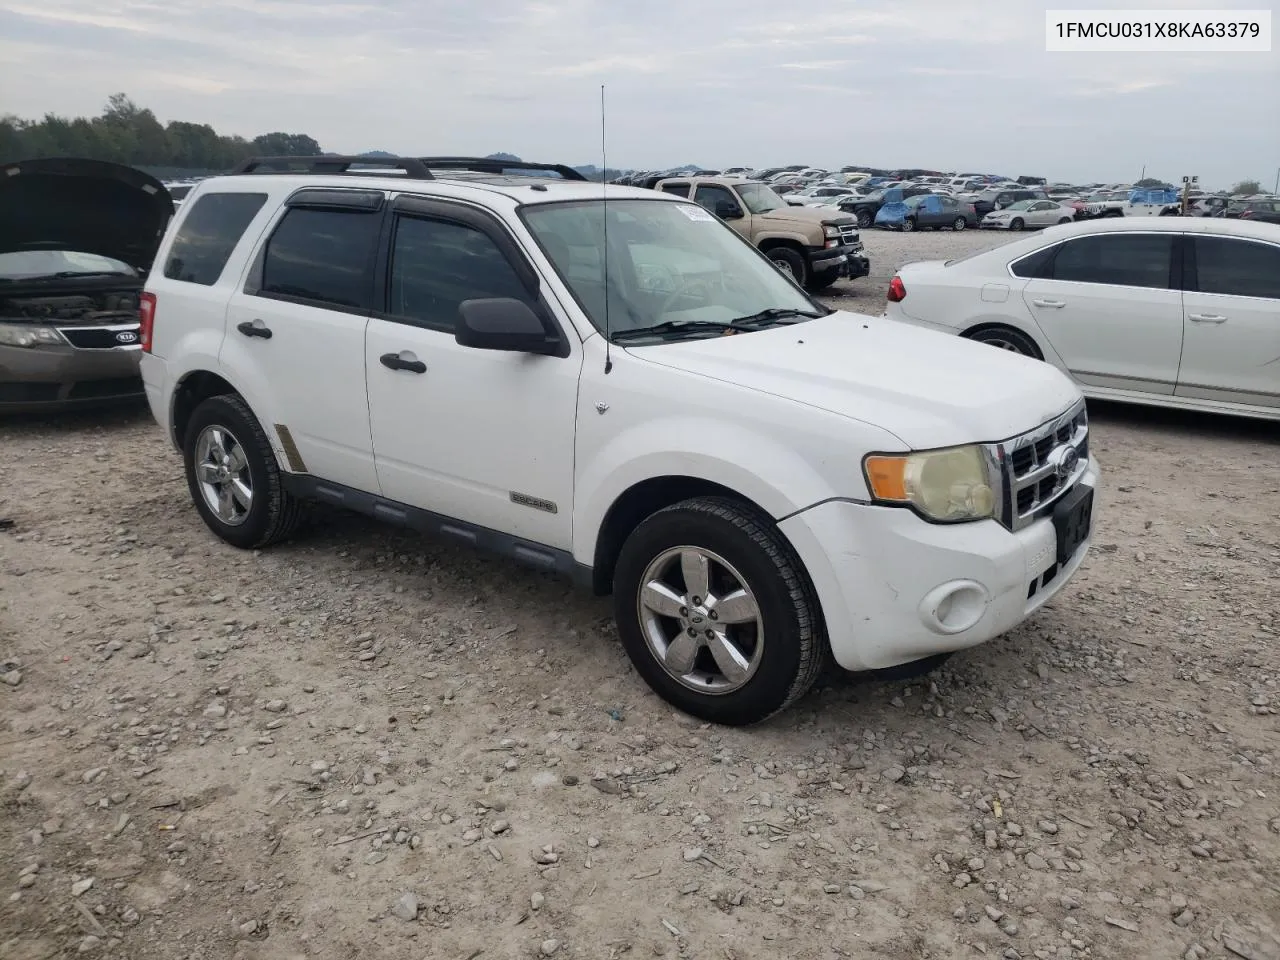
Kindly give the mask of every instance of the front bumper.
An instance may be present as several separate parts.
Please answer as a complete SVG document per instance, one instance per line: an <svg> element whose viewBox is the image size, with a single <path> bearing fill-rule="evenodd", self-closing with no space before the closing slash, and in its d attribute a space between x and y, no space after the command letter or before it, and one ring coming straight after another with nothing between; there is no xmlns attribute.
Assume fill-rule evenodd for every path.
<svg viewBox="0 0 1280 960"><path fill-rule="evenodd" d="M984 219L979 222L980 229L1008 229L1012 220L990 220Z"/></svg>
<svg viewBox="0 0 1280 960"><path fill-rule="evenodd" d="M880 669L976 645L1008 632L1046 603L1072 578L1087 555L1093 536L1083 542L1062 568L1056 564L1056 535L1052 520L1043 517L1015 534L994 521L949 525L927 523L908 510L867 505L848 501L827 501L784 520L779 526L801 557L818 594L834 659L846 670ZM1091 460L1080 482L1098 488L1099 475L1096 461ZM939 597L958 590L953 599L940 604Z"/></svg>
<svg viewBox="0 0 1280 960"><path fill-rule="evenodd" d="M826 247L810 249L807 254L808 265L811 273L816 274L838 269L841 276L858 277L865 276L869 271L869 260L866 256L864 246L859 243L832 247Z"/></svg>
<svg viewBox="0 0 1280 960"><path fill-rule="evenodd" d="M65 344L31 347L0 346L0 412L44 412L116 402L140 400L144 395L139 369L140 348L135 346L100 349L80 349Z"/></svg>

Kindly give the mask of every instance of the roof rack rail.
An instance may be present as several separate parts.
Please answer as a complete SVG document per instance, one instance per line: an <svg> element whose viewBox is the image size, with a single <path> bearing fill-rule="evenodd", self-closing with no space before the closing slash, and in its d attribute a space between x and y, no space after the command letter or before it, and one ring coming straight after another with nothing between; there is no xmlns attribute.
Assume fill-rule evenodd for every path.
<svg viewBox="0 0 1280 960"><path fill-rule="evenodd" d="M578 171L566 165L458 156L420 157L419 159L426 167L438 170L460 170L479 173L502 174L510 172L517 174L523 171L543 171L557 173L562 179L586 182L588 178Z"/></svg>
<svg viewBox="0 0 1280 960"><path fill-rule="evenodd" d="M346 174L354 166L384 167L401 170L409 178L429 180L435 179L427 165L417 158L348 156L273 156L249 158L230 170L231 175L246 174L288 173L301 174Z"/></svg>

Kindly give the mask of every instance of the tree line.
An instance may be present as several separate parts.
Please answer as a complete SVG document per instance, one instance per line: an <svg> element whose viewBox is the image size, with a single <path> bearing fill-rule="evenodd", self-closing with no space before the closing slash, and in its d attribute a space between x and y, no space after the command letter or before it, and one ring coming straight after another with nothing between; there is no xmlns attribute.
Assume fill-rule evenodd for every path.
<svg viewBox="0 0 1280 960"><path fill-rule="evenodd" d="M274 132L250 139L220 134L209 125L176 120L162 125L150 109L140 108L125 93L112 94L101 116L68 118L47 114L40 120L28 120L9 115L0 117L0 163L40 157L75 157L115 162L135 166L211 171L224 170L252 156L272 155L317 156L323 153L318 142L308 135Z"/></svg>

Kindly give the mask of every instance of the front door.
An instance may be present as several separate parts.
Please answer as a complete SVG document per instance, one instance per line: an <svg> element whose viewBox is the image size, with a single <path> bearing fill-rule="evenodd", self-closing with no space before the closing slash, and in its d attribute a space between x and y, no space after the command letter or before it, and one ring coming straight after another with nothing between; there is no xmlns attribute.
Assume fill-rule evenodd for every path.
<svg viewBox="0 0 1280 960"><path fill-rule="evenodd" d="M1194 236L1194 265L1184 297L1185 325L1183 354L1175 395L1191 398L1221 400L1266 407L1280 407L1280 243L1249 239L1208 236Z"/></svg>
<svg viewBox="0 0 1280 960"><path fill-rule="evenodd" d="M364 353L375 459L384 497L469 524L555 548L570 549L577 391L582 358L579 343L572 342L568 357L544 356L463 347L454 338L462 300L508 296L537 305L536 276L512 235L486 214L446 201L416 201L415 209L396 212L391 236L384 309L370 321Z"/></svg>
<svg viewBox="0 0 1280 960"><path fill-rule="evenodd" d="M1027 308L1073 376L1081 383L1098 387L1173 395L1182 350L1183 330L1182 291L1171 282L1175 233L1128 233L1079 236L1062 244L1051 265L1051 278L1031 279L1022 291Z"/></svg>

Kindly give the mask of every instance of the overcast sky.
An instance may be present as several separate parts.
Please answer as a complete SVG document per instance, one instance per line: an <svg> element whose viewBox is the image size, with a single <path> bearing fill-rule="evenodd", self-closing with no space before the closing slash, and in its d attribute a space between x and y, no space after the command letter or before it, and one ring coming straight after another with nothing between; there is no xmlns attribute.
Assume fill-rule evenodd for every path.
<svg viewBox="0 0 1280 960"><path fill-rule="evenodd" d="M1272 186L1280 163L1280 53L1218 54L1097 54L1044 52L1044 6L1019 0L902 0L788 5L776 0L198 0L4 0L0 10L0 112L25 116L98 114L109 93L123 91L161 118L208 122L220 131L248 136L276 130L307 133L335 152L381 149L406 154L513 152L530 161L600 162L599 91L607 84L609 165L651 167L693 163L709 166L785 164L915 166L1083 181L1136 179L1142 170L1173 181L1190 172L1216 187L1250 176ZM1130 6L1229 8L1265 4L1128 0Z"/></svg>

